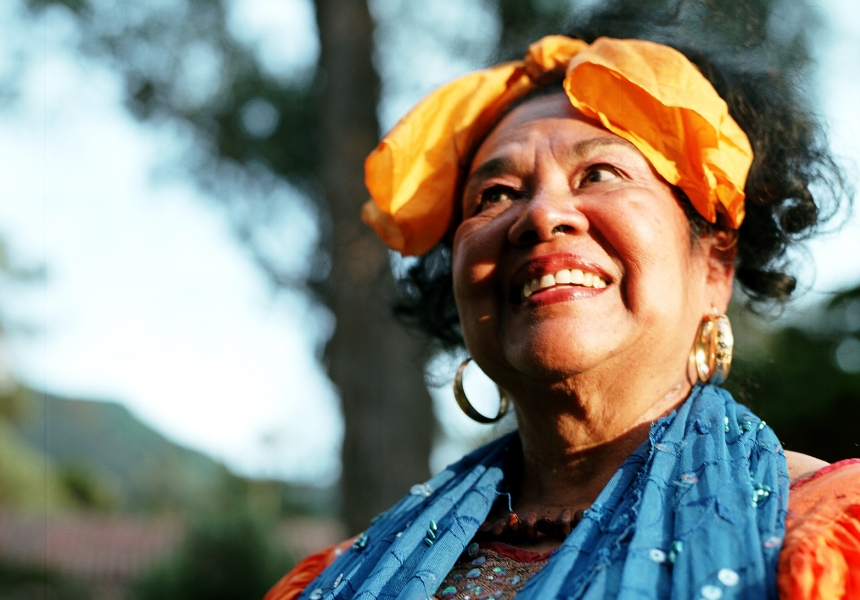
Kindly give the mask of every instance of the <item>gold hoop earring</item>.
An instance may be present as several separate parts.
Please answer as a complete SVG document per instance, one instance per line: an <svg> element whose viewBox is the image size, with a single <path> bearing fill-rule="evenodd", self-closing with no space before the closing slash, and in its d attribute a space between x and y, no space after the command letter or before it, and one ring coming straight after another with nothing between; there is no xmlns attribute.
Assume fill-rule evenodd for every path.
<svg viewBox="0 0 860 600"><path fill-rule="evenodd" d="M729 373L732 359L734 341L730 322L726 314L718 314L715 309L713 314L705 316L702 320L694 347L694 355L699 381L719 385L725 381Z"/></svg>
<svg viewBox="0 0 860 600"><path fill-rule="evenodd" d="M456 402L463 412L474 421L485 424L489 424L499 421L508 412L511 401L509 396L503 389L499 387L500 404L498 414L494 417L487 417L476 410L471 404L466 395L463 385L463 375L467 366L472 359L467 357L459 367L454 378L453 385L453 390Z"/></svg>

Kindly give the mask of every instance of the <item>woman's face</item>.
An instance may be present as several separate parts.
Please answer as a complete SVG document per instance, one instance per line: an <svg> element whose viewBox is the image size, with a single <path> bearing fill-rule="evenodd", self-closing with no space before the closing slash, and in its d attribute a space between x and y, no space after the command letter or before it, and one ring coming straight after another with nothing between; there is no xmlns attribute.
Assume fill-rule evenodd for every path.
<svg viewBox="0 0 860 600"><path fill-rule="evenodd" d="M562 93L527 101L504 118L478 149L463 194L463 220L455 233L453 253L454 290L466 344L473 358L493 379L513 392L526 381L545 380L560 381L594 370L617 375L632 367L656 370L679 370L678 377L686 377L687 361L700 320L713 307L724 312L731 292L732 268L710 258L708 239L692 243L689 223L672 190L634 146L578 113Z"/></svg>

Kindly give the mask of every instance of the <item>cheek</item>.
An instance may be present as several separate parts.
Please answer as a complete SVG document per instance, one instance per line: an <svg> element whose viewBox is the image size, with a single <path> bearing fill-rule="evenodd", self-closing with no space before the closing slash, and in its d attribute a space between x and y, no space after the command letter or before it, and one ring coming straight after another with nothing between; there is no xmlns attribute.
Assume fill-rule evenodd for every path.
<svg viewBox="0 0 860 600"><path fill-rule="evenodd" d="M627 210L601 212L603 223L594 223L596 230L602 233L607 250L619 265L623 273L621 292L623 301L635 313L643 314L636 309L646 309L660 313L678 310L678 303L684 302L689 292L688 288L695 280L695 267L692 252L689 225L686 217L674 198L649 195L642 198L640 202L629 202L626 206Z"/></svg>
<svg viewBox="0 0 860 600"><path fill-rule="evenodd" d="M484 330L489 330L498 320L500 302L504 301L504 296L499 279L498 265L502 244L492 230L492 224L479 226L464 222L458 229L455 235L452 258L452 265L454 292L463 331L467 346L471 346L474 340L485 335Z"/></svg>
<svg viewBox="0 0 860 600"><path fill-rule="evenodd" d="M455 296L464 298L483 294L498 284L497 271L504 240L504 235L499 223L492 221L487 223L468 220L461 224L455 234L452 255L452 265Z"/></svg>

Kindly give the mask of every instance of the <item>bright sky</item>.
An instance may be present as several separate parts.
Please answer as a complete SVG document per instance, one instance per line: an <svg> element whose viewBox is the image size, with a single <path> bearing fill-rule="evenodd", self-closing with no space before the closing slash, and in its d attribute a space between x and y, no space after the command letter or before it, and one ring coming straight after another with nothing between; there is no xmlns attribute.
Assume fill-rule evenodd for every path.
<svg viewBox="0 0 860 600"><path fill-rule="evenodd" d="M297 293L274 295L231 233L226 216L188 181L154 176L186 143L176 132L142 126L128 116L121 104L122 88L113 73L68 51L74 34L59 10L46 21L22 24L14 1L0 5L0 79L13 68L16 50L30 56L18 100L0 107L0 233L20 266L44 264L48 270L45 285L0 288L0 309L35 328L35 334L9 336L5 350L8 368L25 382L64 395L116 400L172 439L211 454L241 472L325 483L337 476L341 428L335 396L315 357L320 343L331 325L329 317ZM860 165L860 113L855 108L860 85L860 4L820 0L830 28L819 49L822 108L828 117L837 154ZM268 69L283 73L314 61L318 50L309 0L236 0L232 24L236 33L256 45ZM816 286L805 302L860 279L860 221L856 218L837 235L812 244ZM447 387L437 393L437 412L454 443L441 448L434 459L435 466L453 458L463 441L481 431L456 411ZM388 83L381 117L388 125L425 91L401 76L399 87ZM297 208L286 214L283 237L294 241L297 257L307 254L313 218ZM423 20L431 25L459 16L461 22L487 22L468 3L437 0ZM458 63L432 66L440 81L471 67ZM383 58L382 69L391 79L406 68ZM382 43L397 43L395 27L380 29ZM472 34L472 41L497 35L491 25L487 30ZM381 3L375 2L377 16L386 19Z"/></svg>

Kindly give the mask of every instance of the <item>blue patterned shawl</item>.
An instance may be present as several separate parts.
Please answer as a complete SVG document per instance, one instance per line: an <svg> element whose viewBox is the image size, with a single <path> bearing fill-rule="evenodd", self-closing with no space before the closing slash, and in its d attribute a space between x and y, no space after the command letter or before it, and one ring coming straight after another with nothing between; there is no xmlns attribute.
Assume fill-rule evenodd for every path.
<svg viewBox="0 0 860 600"><path fill-rule="evenodd" d="M741 598L776 599L775 577L777 558L784 530L788 491L787 465L778 440L772 430L723 390L707 385L697 385L680 409L653 424L647 441L623 463L567 539L518 594L517 600L576 599L664 599L719 600ZM510 434L477 450L423 484L414 486L409 494L372 524L351 549L337 558L302 594L301 599L398 599L421 600L431 597L465 549L494 504L503 479L506 450L516 434ZM427 533L436 524L435 534Z"/></svg>

